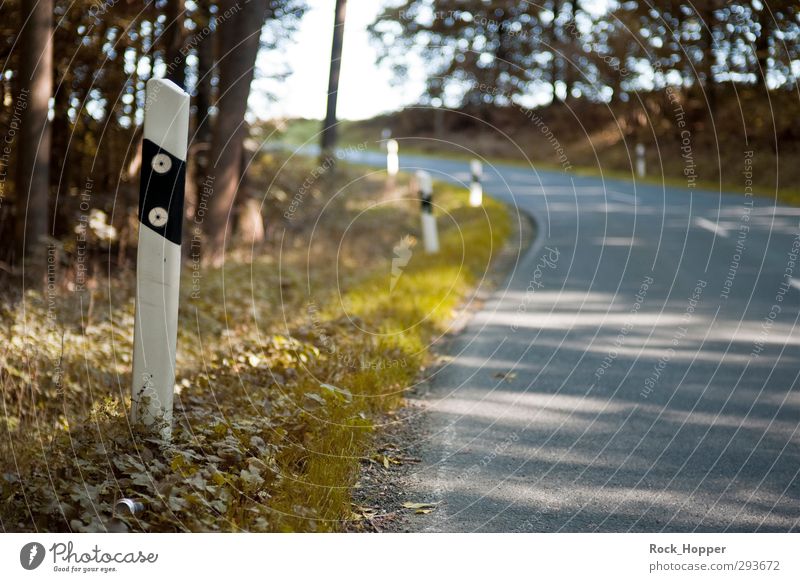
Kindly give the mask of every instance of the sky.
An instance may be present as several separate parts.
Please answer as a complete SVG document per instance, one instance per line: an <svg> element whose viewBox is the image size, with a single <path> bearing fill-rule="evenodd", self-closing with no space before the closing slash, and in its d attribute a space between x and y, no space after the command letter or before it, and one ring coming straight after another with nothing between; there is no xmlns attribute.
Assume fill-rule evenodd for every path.
<svg viewBox="0 0 800 582"><path fill-rule="evenodd" d="M322 119L325 113L334 15L335 0L308 0L309 9L300 21L299 29L280 56L293 72L285 81L277 85L257 81L254 87L256 94L251 102L251 108L261 118L298 117ZM389 67L376 65L377 50L370 42L367 30L384 4L386 0L348 0L337 112L339 119L366 119L381 113L395 110L417 101L424 88L424 75L420 68L400 85L391 85L393 75ZM268 102L258 95L259 89L268 87L278 97L276 102ZM265 59L275 58L276 54L262 53L259 58L259 66L262 70L269 69Z"/></svg>

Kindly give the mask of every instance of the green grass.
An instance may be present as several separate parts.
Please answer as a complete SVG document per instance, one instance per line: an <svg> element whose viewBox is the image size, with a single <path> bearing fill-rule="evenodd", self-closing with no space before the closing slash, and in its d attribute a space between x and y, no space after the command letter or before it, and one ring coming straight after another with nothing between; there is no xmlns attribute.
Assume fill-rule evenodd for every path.
<svg viewBox="0 0 800 582"><path fill-rule="evenodd" d="M682 189L687 189L685 179L674 178L666 176L649 175L644 178L634 177L633 172L613 169L600 169L595 166L573 166L569 172L577 176L619 180ZM520 158L502 157L495 156L487 158L486 162L495 165L503 165L520 168L556 172L562 172L563 168L559 165L538 161L531 157L531 162ZM800 205L800 187L783 187L776 190L755 186L753 195L771 199L778 203L793 205ZM402 151L407 155L441 158L467 163L476 156L465 153L454 151L435 151L423 148L405 146ZM736 195L742 192L742 184L734 182L723 182L722 186L717 182L698 180L696 190ZM377 152L378 148L368 148Z"/></svg>
<svg viewBox="0 0 800 582"><path fill-rule="evenodd" d="M304 119L297 119L289 122L285 131L278 134L279 139L284 142L291 145L301 145L307 143L315 143L319 141L318 135L322 128L322 122L318 120Z"/></svg>
<svg viewBox="0 0 800 582"><path fill-rule="evenodd" d="M335 399L337 403L329 424L311 437L304 477L296 481L278 500L277 506L289 516L291 508L303 505L320 508L319 529L337 529L350 515L348 486L355 481L360 461L369 445L372 426L368 420L401 404L404 388L414 382L419 370L428 360L430 341L445 331L455 309L487 270L492 258L503 245L510 232L510 219L506 207L486 196L483 209L468 208L466 194L439 183L437 196L451 220L439 219L441 231L441 253L427 256L417 247L392 290L390 269L381 268L342 294L339 301L328 302L324 315L327 321L337 321L345 314L361 319L359 325L370 333L341 333L337 349L349 359L358 362L356 371L340 371L332 374L338 386L347 391L348 397ZM289 518L287 529L298 530L307 528L303 518Z"/></svg>
<svg viewBox="0 0 800 582"><path fill-rule="evenodd" d="M296 146L312 144L317 144L320 140L320 133L322 129L322 121L311 119L294 119L288 121L285 130L276 134L273 138L281 141L286 144ZM365 140L376 143L380 136L370 136L359 127L358 123L346 120L340 120L337 125L337 133L339 145L355 145Z"/></svg>

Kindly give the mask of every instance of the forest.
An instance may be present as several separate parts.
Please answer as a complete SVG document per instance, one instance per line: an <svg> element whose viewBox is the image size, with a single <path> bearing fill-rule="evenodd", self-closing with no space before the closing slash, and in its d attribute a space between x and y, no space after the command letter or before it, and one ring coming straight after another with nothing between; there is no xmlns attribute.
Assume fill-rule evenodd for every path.
<svg viewBox="0 0 800 582"><path fill-rule="evenodd" d="M267 121L245 113L253 75L279 77L288 73L278 62L306 8L302 0L221 0L158 0L141 3L128 0L9 0L2 5L3 73L0 85L0 130L5 138L0 164L0 232L6 241L0 260L5 272L18 272L23 254L43 260L47 237L61 242L83 224L108 225L113 229L92 228L89 238L124 257L131 247L130 210L134 205L145 83L151 77L164 76L187 88L192 96L192 126L186 216L191 221L201 184L213 182L216 190L203 226L207 264L220 265L228 217L241 217L247 225L259 220L246 199L271 196L248 187L246 138L254 132L248 121L274 129ZM774 158L779 147L794 153L798 139L796 76L800 67L800 7L795 1L609 1L410 0L387 4L370 28L383 62L393 67L401 83L411 54L426 66L427 89L413 115L395 122L408 135L467 129L475 123L442 112L461 111L504 129L518 127L527 110L567 103L552 114L552 128L566 143L570 124L594 131L615 119L617 133L657 140L675 132L674 107L685 109L690 130L727 151L734 132L737 143L753 138ZM275 65L268 71L257 70L256 56L262 50ZM721 165L712 163L703 173L712 181L719 178ZM774 172L759 173L775 188ZM91 220L81 206L90 197ZM582 144L574 144L575 157L582 159ZM113 231L114 241L101 240Z"/></svg>
<svg viewBox="0 0 800 582"><path fill-rule="evenodd" d="M461 143L475 144L483 156L555 168L567 167L584 173L634 178L636 144L645 146L649 178L659 183L741 192L745 152L755 151L753 182L760 194L791 203L800 202L799 174L795 164L779 163L779 156L800 156L800 141L797 76L800 70L800 5L790 1L586 1L546 0L542 2L475 1L471 2L414 0L388 6L370 28L384 63L392 66L401 80L411 66L424 67L428 85L419 107L361 124L359 137L387 124L416 148L428 151L444 148L459 153Z"/></svg>
<svg viewBox="0 0 800 582"><path fill-rule="evenodd" d="M574 243L576 262L611 247L588 267L599 269L591 283L560 281L571 310L595 292L590 322L604 320L628 273L599 268L604 256L624 251L644 265L652 234L661 227L670 264L690 264L708 245L685 236L719 235L714 265L727 273L732 236L749 228L732 207L743 193L754 228L777 228L753 239L775 245L796 230L796 214L784 205L800 203L800 92L800 4L795 0L386 0L364 32L399 86L422 71L425 89L402 109L360 121L335 118L345 0L335 0L340 35L303 58L331 60L327 121L271 118L253 104L276 98L263 88L290 77L287 53L316 0L5 0L0 6L0 286L0 478L0 531L378 531L401 518L443 511L438 500L383 496L394 471L422 461L384 430L404 421L404 398L424 374L452 361L436 353L464 306L500 279L493 266L522 259L537 233L536 220L514 213L516 189L530 216L550 213L538 170L545 170L561 203L553 205L564 264L550 261L537 277L561 277ZM174 359L175 428L170 444L136 432L129 426L140 186L147 82L163 77L184 88L191 97L183 244L175 253L180 290L174 288L178 348ZM361 164L386 158L380 136L386 128L401 144L401 155L425 153L436 178L424 193L421 178ZM473 376L509 392L524 377L493 352L472 358ZM481 180L466 162L466 156L501 165L510 200L490 191L474 205L467 194ZM519 343L526 351L540 337L528 288L519 288ZM588 362L604 349L586 323L569 349ZM430 218L440 217L436 251L423 252L420 215ZM736 282L784 262L786 248L764 247L776 258L746 268ZM118 520L113 510L119 498L141 500L145 512ZM697 216L654 222L672 211L692 210L696 190L707 194ZM622 229L631 216L649 229L606 237L609 224ZM578 215L594 227L567 240L572 219ZM608 176L625 180L612 204L606 198ZM553 414L559 418L586 394L575 393ZM553 355L553 367L580 390L581 386ZM571 198L579 173L595 180ZM662 346L641 357L649 374ZM733 249L736 266L750 259L743 244ZM528 398L527 386L496 407ZM728 206L723 227L714 221L724 198ZM648 174L634 170L640 145ZM352 160L335 147L357 142ZM743 288L730 279L731 305ZM761 286L762 300L772 305L771 289ZM532 299L547 302L557 285ZM481 345L504 345L495 334ZM699 360L725 359L715 350ZM349 1L350 16L365 5ZM542 334L560 332L562 319ZM625 287L636 294L640 278ZM668 291L663 305L676 309Z"/></svg>

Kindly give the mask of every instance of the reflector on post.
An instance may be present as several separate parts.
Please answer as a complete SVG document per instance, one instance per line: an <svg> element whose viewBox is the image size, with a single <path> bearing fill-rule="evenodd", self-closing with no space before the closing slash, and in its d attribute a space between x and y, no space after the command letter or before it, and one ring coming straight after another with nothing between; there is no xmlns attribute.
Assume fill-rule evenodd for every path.
<svg viewBox="0 0 800 582"><path fill-rule="evenodd" d="M167 439L171 436L181 258L181 240L184 202L185 174L189 121L189 95L173 82L162 79L152 79L147 82L140 182L139 217L139 236L137 254L134 343L131 422Z"/></svg>
<svg viewBox="0 0 800 582"><path fill-rule="evenodd" d="M646 176L646 169L645 148L644 144L638 143L635 148L637 159L636 164L638 177L643 178Z"/></svg>
<svg viewBox="0 0 800 582"><path fill-rule="evenodd" d="M390 177L396 176L399 170L399 159L398 154L399 146L397 141L393 139L389 139L386 143L387 151L387 172Z"/></svg>
<svg viewBox="0 0 800 582"><path fill-rule="evenodd" d="M483 193L481 181L482 177L482 163L476 159L472 159L470 164L471 172L470 197L469 201L472 207L478 207L482 205L482 195Z"/></svg>
<svg viewBox="0 0 800 582"><path fill-rule="evenodd" d="M439 250L438 234L436 220L433 214L433 203L432 199L433 191L432 180L430 174L424 170L420 170L416 174L419 187L419 191L421 203L421 220L424 246L426 253L437 253Z"/></svg>

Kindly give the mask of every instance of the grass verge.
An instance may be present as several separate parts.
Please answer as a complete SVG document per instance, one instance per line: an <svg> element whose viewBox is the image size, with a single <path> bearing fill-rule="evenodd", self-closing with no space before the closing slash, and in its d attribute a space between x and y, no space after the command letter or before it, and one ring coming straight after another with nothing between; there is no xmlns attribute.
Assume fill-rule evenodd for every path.
<svg viewBox="0 0 800 582"><path fill-rule="evenodd" d="M185 272L180 315L174 438L169 445L134 431L127 421L132 326L133 273L118 273L86 294L65 292L57 296L29 293L23 301L3 306L0 382L2 390L0 527L5 531L338 531L352 518L350 494L362 460L370 454L376 419L402 402L403 393L428 360L428 345L447 328L455 308L479 281L511 230L507 208L487 197L483 209L468 208L466 193L439 183L437 197L442 251L426 256L415 244L419 226L418 206L401 183L396 194L387 193L379 178L349 175L330 185L331 200L276 234L273 243L255 255L234 254L223 269ZM112 516L113 501L124 496L143 500L146 510L135 516Z"/></svg>
<svg viewBox="0 0 800 582"><path fill-rule="evenodd" d="M689 192L686 180L670 176L665 173L648 175L642 178L636 176L633 169L627 170L616 169L612 167L584 166L577 165L568 172L578 176L625 181L634 183L673 188ZM753 194L761 198L771 199L777 204L800 206L800 188L794 186L774 188L761 185L753 187ZM530 162L519 157L488 156L487 161L493 165L502 165L526 169L535 169L540 171L563 172L561 165L539 161L534 155L530 155ZM476 157L467 153L422 147L405 146L403 150L403 154L467 162ZM738 183L733 179L729 179L721 183L705 180L696 180L696 190L727 195L740 195L743 185L741 179ZM375 147L370 151L382 151Z"/></svg>
<svg viewBox="0 0 800 582"><path fill-rule="evenodd" d="M571 158L572 173L582 176L618 180L679 189L689 192L684 174L686 160L682 158L681 144L673 134L674 128L670 123L659 138L659 145L649 144L647 166L649 174L644 178L636 178L633 157L634 142L629 135L626 142L617 126L595 128L589 135L574 134L571 113L566 121L556 111L553 129ZM477 152L494 164L530 168L532 163L539 170L562 172L563 168L555 159L553 150L546 140L537 139L537 132L514 133L513 126L504 128L512 135L517 135L520 140L514 141L495 132L447 131L440 135L423 137L407 128L405 138L401 138L401 150L407 155L433 156L467 162L475 156L453 144L478 143ZM737 144L748 143L733 128L721 127L725 132L717 138L696 143L692 153L698 169L697 189L713 193L741 194L745 187L743 153ZM754 151L753 165L759 169L752 173L753 194L784 204L800 205L800 189L796 185L796 173L791 165L779 164L779 157L773 150L774 136L765 143L757 141L745 148ZM400 112L394 120L346 122L341 127L341 142L353 145L367 143L377 151L381 125L398 124L403 116ZM308 120L294 120L282 136L288 143L300 144L312 138L320 123ZM770 111L764 109L763 101L750 94L747 110L761 120L752 127L769 127ZM793 158L796 141L788 138L781 146L783 158ZM419 109L412 109L408 115L420 115ZM729 106L738 105L738 99L727 102ZM698 134L708 137L709 133L697 130ZM530 161L523 158L520 148Z"/></svg>

